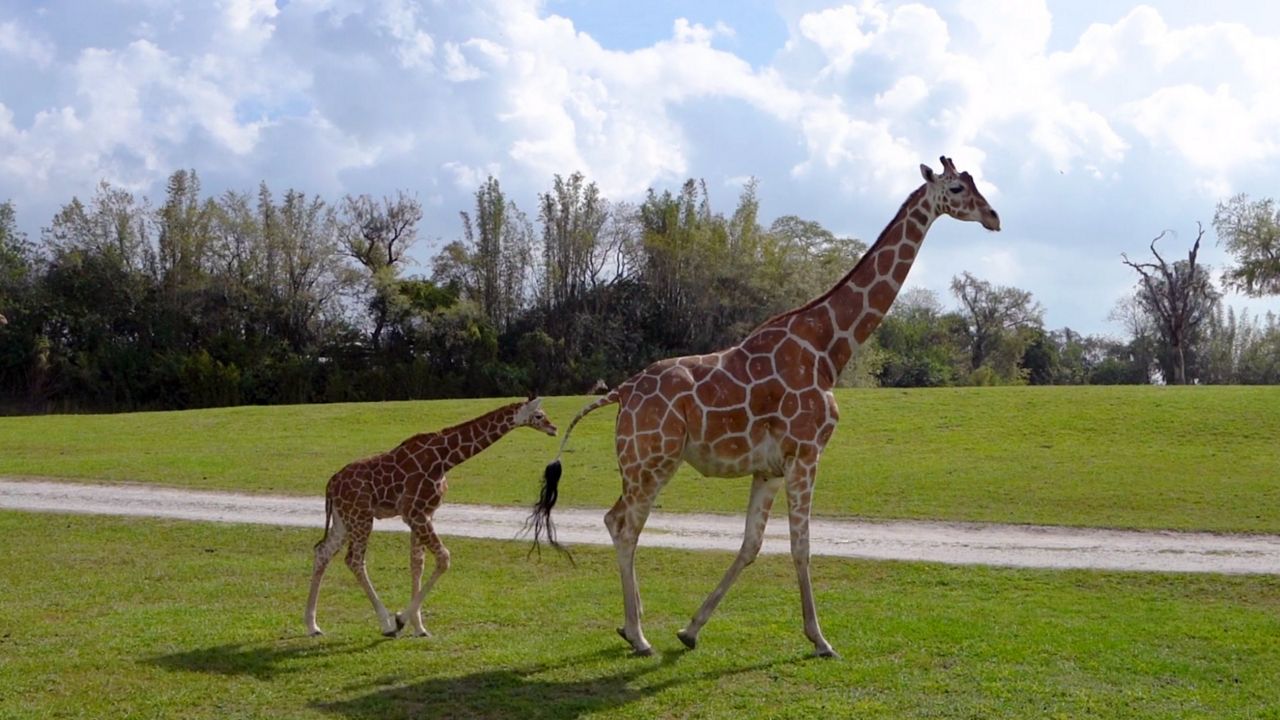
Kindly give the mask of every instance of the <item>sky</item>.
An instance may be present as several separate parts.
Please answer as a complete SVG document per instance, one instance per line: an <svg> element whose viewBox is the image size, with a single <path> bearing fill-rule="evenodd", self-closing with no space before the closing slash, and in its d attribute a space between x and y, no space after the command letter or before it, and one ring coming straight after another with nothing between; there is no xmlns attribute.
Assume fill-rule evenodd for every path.
<svg viewBox="0 0 1280 720"><path fill-rule="evenodd" d="M1184 257L1203 223L1202 262L1220 268L1229 260L1211 226L1215 205L1234 194L1280 197L1280 3L1248 1L1004 0L810 2L805 0L492 0L453 2L430 0L0 0L0 199L14 202L20 227L34 238L70 197L90 198L102 179L158 201L169 173L186 167L198 171L206 193L291 188L336 200L347 193L383 196L403 190L417 197L426 211L411 273L426 273L438 248L462 235L458 211L473 209L475 188L491 174L530 217L555 176L581 171L612 201L638 201L648 189L677 189L687 177L706 181L715 210L731 214L745 181L757 178L762 222L795 214L843 235L873 240L920 180L919 165L946 155L972 174L1003 222L999 234L943 217L931 230L906 286L932 288L950 305L949 281L961 272L1030 291L1045 308L1045 326L1120 336L1123 328L1107 319L1117 300L1132 294L1136 277L1120 257L1147 258L1150 239L1170 229L1158 246L1169 259ZM1280 298L1230 299L1239 308L1280 311Z"/></svg>

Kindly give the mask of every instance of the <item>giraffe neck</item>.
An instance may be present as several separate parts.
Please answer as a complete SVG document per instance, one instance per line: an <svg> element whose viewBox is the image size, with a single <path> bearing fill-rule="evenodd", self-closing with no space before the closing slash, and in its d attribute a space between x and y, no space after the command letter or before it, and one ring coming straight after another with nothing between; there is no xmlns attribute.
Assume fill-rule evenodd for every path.
<svg viewBox="0 0 1280 720"><path fill-rule="evenodd" d="M430 439L433 435L444 443L443 451L437 446L430 450L437 453L443 462L442 472L456 466L485 449L516 427L515 416L522 403L514 403L463 423L436 432L414 437L421 439L412 450L416 454L426 451Z"/></svg>
<svg viewBox="0 0 1280 720"><path fill-rule="evenodd" d="M880 324L903 284L929 228L939 213L938 204L929 198L926 185L922 185L908 197L892 220L851 271L828 291L809 303L781 317L793 335L808 343L818 354L817 380L826 388L832 387L854 352Z"/></svg>

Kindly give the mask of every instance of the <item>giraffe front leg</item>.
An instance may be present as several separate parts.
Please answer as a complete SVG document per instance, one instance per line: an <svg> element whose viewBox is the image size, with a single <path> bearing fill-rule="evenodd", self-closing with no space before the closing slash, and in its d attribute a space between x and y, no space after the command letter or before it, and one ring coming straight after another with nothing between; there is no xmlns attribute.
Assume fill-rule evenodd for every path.
<svg viewBox="0 0 1280 720"><path fill-rule="evenodd" d="M728 590L736 580L742 569L754 561L762 546L765 529L774 498L782 483L782 478L768 478L757 474L753 479L745 525L744 538L739 553L719 584L705 600L687 627L676 634L689 650L696 647L698 634Z"/></svg>
<svg viewBox="0 0 1280 720"><path fill-rule="evenodd" d="M365 564L365 553L373 522L371 516L353 522L353 526L350 530L351 539L346 557L346 563L369 599L378 617L382 634L387 637L395 637L404 626L404 622L400 617L392 615L381 601L368 576Z"/></svg>
<svg viewBox="0 0 1280 720"><path fill-rule="evenodd" d="M430 633L425 627L421 614L421 608L426 596L445 572L451 567L451 555L436 533L431 522L427 521L413 528L413 550L411 554L413 570L413 595L403 614L412 626L414 635L420 637L429 637ZM420 580L425 561L425 554L429 549L435 560L435 568L424 586Z"/></svg>
<svg viewBox="0 0 1280 720"><path fill-rule="evenodd" d="M317 636L324 634L316 622L316 612L319 592L322 578L329 563L341 547L346 538L346 531L340 516L335 516L329 532L315 547L314 556L313 572L307 604L304 616L304 622L310 635Z"/></svg>
<svg viewBox="0 0 1280 720"><path fill-rule="evenodd" d="M805 634L814 643L816 655L822 657L834 657L838 655L824 637L819 625L810 576L809 522L816 463L816 457L812 466L801 462L794 462L787 476L787 494L789 509L791 552L797 575L800 592Z"/></svg>

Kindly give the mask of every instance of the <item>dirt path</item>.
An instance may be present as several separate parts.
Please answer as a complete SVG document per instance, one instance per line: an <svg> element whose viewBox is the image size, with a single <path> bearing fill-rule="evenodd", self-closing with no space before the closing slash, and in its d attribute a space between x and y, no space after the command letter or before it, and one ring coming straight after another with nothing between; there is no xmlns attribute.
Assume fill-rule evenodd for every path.
<svg viewBox="0 0 1280 720"><path fill-rule="evenodd" d="M1169 532L1147 532L949 522L814 520L811 543L814 555L1027 567L1115 569L1120 570L1280 574L1280 536ZM0 479L0 508L33 511L145 516L221 522L323 527L323 499L167 489L135 485L97 485ZM654 513L647 524L640 544L659 547L736 551L741 541L744 520L739 516ZM528 511L522 508L446 504L437 513L437 526L441 534L481 538L512 539L519 533ZM602 522L603 510L558 509L554 514L561 539L570 544L611 544ZM763 553L789 553L785 515L770 522ZM405 526L397 520L378 521L377 530L404 531Z"/></svg>

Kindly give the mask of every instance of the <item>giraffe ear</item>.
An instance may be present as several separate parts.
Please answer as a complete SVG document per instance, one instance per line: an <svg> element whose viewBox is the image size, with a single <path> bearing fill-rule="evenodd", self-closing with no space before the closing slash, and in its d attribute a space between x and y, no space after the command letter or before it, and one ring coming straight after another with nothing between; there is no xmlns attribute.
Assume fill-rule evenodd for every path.
<svg viewBox="0 0 1280 720"><path fill-rule="evenodd" d="M935 175L933 170L927 165L922 163L920 166L921 175L925 181L931 183L935 181Z"/></svg>

